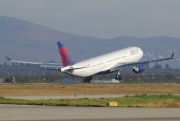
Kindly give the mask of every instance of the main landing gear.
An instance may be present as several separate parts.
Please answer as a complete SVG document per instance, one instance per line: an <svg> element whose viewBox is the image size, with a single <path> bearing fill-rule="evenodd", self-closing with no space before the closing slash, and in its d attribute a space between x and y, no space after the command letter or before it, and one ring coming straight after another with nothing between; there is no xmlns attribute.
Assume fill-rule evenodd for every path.
<svg viewBox="0 0 180 121"><path fill-rule="evenodd" d="M122 81L122 76L120 76L120 71L117 71L117 75L116 75L115 79L120 81L121 79Z"/></svg>
<svg viewBox="0 0 180 121"><path fill-rule="evenodd" d="M85 83L90 83L90 82L92 79L92 77L87 77L82 81Z"/></svg>
<svg viewBox="0 0 180 121"><path fill-rule="evenodd" d="M115 79L120 81L121 79L122 81L122 76L120 75L120 71L117 71L117 76L116 74ZM87 77L84 79L83 80L84 83L90 83L91 79L92 81L92 76L88 77Z"/></svg>

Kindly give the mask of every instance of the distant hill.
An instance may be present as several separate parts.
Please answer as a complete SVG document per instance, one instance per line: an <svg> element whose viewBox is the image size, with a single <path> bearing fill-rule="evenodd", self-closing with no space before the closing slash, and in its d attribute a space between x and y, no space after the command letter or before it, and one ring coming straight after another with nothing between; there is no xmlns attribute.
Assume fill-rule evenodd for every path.
<svg viewBox="0 0 180 121"><path fill-rule="evenodd" d="M162 58L163 57L170 56L172 52L175 52L176 59L173 61L167 61L162 63L164 64L169 63L171 67L180 67L180 55L178 54L180 50L179 46L180 44L180 38L177 38L161 36L157 37L139 38L127 36L121 36L116 38L110 39L104 39L92 37L76 35L67 33L60 31L55 30L44 26L39 25L29 22L14 18L8 17L0 16L0 63L3 64L6 60L4 56L8 56L14 59L18 60L39 61L46 62L52 60L56 62L60 62L59 55L56 43L57 41L61 40L67 48L69 52L74 60L78 61L92 57L112 51L116 50L130 46L137 46L143 49L145 55L144 56L143 60L152 59Z"/></svg>

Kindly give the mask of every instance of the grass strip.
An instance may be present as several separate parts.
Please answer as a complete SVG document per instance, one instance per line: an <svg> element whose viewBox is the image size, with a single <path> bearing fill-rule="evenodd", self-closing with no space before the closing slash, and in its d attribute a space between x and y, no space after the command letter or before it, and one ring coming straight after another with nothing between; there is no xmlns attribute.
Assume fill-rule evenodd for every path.
<svg viewBox="0 0 180 121"><path fill-rule="evenodd" d="M149 107L162 108L166 108L173 107L180 108L180 96L178 95L174 95L170 94L166 95L165 94L157 95L150 95L144 94L142 95L128 96L116 98L96 98L88 99L90 98L72 99L57 99L39 100L30 100L16 99L12 99L8 98L0 97L0 104L8 104L27 105L37 105L56 106L75 106L92 107L107 107L107 102L118 102L118 106L121 107Z"/></svg>

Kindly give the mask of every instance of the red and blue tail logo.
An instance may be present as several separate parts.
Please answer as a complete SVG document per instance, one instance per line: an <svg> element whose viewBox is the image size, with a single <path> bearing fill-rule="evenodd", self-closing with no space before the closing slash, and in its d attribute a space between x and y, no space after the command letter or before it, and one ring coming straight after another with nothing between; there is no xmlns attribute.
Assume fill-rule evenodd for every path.
<svg viewBox="0 0 180 121"><path fill-rule="evenodd" d="M58 47L61 59L62 63L64 67L66 66L75 64L75 63L71 58L68 53L68 52L61 41L60 41L58 42L57 43Z"/></svg>

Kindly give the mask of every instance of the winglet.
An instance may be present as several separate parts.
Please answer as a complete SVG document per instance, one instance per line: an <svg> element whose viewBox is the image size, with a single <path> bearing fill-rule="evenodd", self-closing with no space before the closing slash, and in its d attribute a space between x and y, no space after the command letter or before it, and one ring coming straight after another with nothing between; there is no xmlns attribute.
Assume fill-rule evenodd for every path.
<svg viewBox="0 0 180 121"><path fill-rule="evenodd" d="M174 58L174 53L172 53L171 58Z"/></svg>
<svg viewBox="0 0 180 121"><path fill-rule="evenodd" d="M12 59L6 56L5 56L8 61L12 61Z"/></svg>

